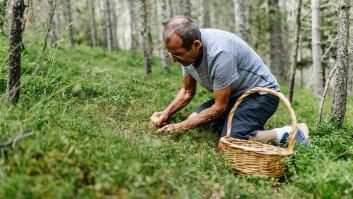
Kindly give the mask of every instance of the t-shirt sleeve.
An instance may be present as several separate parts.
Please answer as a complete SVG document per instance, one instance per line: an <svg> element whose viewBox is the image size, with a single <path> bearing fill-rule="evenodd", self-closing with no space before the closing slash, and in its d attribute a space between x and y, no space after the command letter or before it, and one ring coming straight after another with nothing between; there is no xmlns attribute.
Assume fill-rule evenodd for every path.
<svg viewBox="0 0 353 199"><path fill-rule="evenodd" d="M213 60L213 68L212 72L213 86L213 90L218 90L222 89L231 84L238 79L238 73L236 65L236 59L233 53L229 52L221 51L223 52L218 53Z"/></svg>
<svg viewBox="0 0 353 199"><path fill-rule="evenodd" d="M182 74L183 76L187 76L190 75L189 66L182 66Z"/></svg>

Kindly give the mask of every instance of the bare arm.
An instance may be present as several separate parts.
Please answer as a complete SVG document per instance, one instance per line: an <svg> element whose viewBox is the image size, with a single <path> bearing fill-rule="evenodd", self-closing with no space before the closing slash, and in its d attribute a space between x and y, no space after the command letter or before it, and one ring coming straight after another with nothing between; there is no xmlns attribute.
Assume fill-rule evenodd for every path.
<svg viewBox="0 0 353 199"><path fill-rule="evenodd" d="M164 111L168 116L169 117L174 113L180 110L189 104L195 94L196 90L196 81L190 76L184 76L183 79L183 87L179 92L175 98L171 103Z"/></svg>
<svg viewBox="0 0 353 199"><path fill-rule="evenodd" d="M186 106L192 99L196 91L196 81L190 76L184 76L183 79L183 87L179 92L175 98L165 110L161 112L155 112L150 119L150 123L155 126L160 126L164 125L170 116L174 113L180 110Z"/></svg>
<svg viewBox="0 0 353 199"><path fill-rule="evenodd" d="M193 117L189 117L187 120L183 121L188 128L192 128L198 125L210 122L216 119L225 113L227 109L231 92L231 87L229 86L225 88L220 90L218 90L213 92L215 103L210 107L206 109L205 109L198 114Z"/></svg>
<svg viewBox="0 0 353 199"><path fill-rule="evenodd" d="M228 86L226 88L219 90L213 92L214 96L215 102L212 106L200 112L200 113L188 118L182 122L175 124L170 124L158 130L161 131L167 132L178 131L184 131L192 128L198 125L206 123L214 120L222 115L226 112L228 106L230 94L231 94L231 88L232 87Z"/></svg>

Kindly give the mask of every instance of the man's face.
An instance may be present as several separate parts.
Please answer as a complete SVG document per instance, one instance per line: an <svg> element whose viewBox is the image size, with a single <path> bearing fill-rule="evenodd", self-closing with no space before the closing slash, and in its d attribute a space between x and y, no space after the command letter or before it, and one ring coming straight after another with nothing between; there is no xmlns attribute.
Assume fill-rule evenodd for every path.
<svg viewBox="0 0 353 199"><path fill-rule="evenodd" d="M183 42L181 38L178 36L174 34L170 39L168 43L165 44L166 50L167 51L169 55L171 55L173 62L178 62L182 64L183 66L187 66L194 63L199 55L199 51L200 47L197 43L195 46L195 41L190 50L183 48L182 47Z"/></svg>

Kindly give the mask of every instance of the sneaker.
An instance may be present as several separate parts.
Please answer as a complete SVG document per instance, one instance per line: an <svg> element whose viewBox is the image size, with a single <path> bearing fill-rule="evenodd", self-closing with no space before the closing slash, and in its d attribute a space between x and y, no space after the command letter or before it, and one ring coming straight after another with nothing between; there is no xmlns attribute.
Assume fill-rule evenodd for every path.
<svg viewBox="0 0 353 199"><path fill-rule="evenodd" d="M308 147L311 145L309 139L309 130L308 126L304 123L298 123L297 126L296 141L296 142L305 146ZM287 133L284 133L280 141L281 144L283 144L287 143L289 135L290 132L285 132Z"/></svg>

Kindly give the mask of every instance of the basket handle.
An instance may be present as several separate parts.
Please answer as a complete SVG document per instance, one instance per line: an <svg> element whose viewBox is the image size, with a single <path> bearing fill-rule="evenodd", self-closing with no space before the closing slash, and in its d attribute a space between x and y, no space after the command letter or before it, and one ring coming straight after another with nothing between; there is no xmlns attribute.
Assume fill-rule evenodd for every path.
<svg viewBox="0 0 353 199"><path fill-rule="evenodd" d="M246 97L254 93L259 92L265 92L269 94L271 94L280 98L280 99L285 105L289 112L291 116L292 121L291 128L292 126L292 131L290 132L288 144L288 151L292 153L295 142L295 139L297 124L296 116L287 98L281 93L271 89L258 87L257 87L250 89L244 93L241 97L239 97L234 106L231 110L229 114L229 116L227 124L227 132L226 137L230 137L233 117L236 110Z"/></svg>

